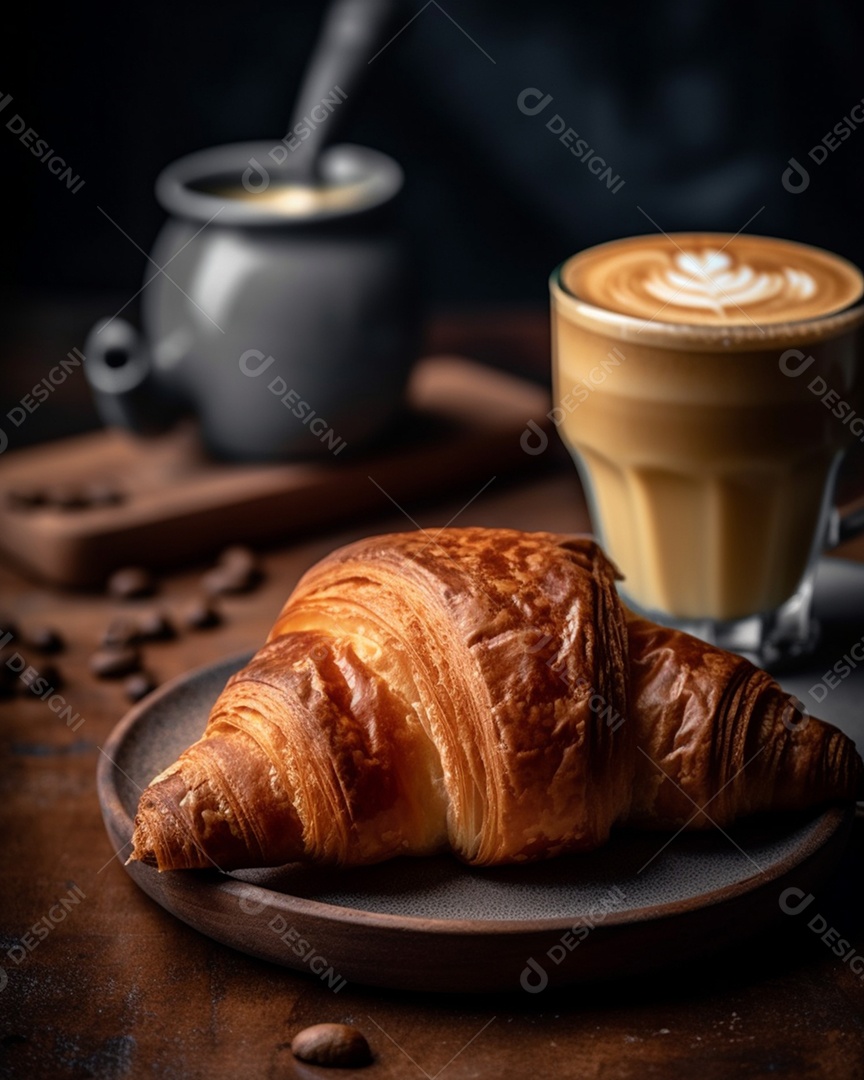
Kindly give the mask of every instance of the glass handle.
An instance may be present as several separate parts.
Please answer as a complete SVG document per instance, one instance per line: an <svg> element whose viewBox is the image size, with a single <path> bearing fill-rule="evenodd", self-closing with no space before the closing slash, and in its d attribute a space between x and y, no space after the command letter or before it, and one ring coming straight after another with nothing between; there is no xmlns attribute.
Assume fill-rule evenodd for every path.
<svg viewBox="0 0 864 1080"><path fill-rule="evenodd" d="M847 542L864 533L864 504L845 514L835 507L832 512L828 530L828 541L827 545L829 549L834 548Z"/></svg>

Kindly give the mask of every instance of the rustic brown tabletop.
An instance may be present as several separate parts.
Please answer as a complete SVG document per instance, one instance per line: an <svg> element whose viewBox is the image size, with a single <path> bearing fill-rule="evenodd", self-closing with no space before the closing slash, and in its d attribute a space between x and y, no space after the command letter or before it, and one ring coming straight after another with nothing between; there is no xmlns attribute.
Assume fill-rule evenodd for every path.
<svg viewBox="0 0 864 1080"><path fill-rule="evenodd" d="M391 1079L568 1077L622 1080L629 1078L827 1077L848 1080L864 1077L864 934L863 823L857 820L850 845L837 874L820 889L811 908L849 944L840 957L802 918L779 919L776 931L704 962L670 955L671 970L644 978L541 993L482 997L425 995L373 990L349 983L335 993L320 979L257 961L210 940L173 918L138 890L114 855L102 824L94 782L101 746L129 706L120 683L92 677L87 662L107 624L123 605L105 595L58 591L29 581L8 566L0 566L0 606L24 631L48 625L61 631L67 647L57 656L34 653L34 666L56 686L70 712L49 708L47 699L21 689L0 702L0 874L0 1077L206 1077L212 1079L332 1075L294 1060L289 1049L293 1034L311 1023L340 1020L363 1029L374 1051L373 1065L343 1074ZM462 491L450 501L404 508L413 520L383 498L378 517L263 552L264 581L258 590L222 600L223 624L144 646L146 666L160 682L204 664L258 646L300 572L334 546L371 531L470 523L577 531L589 524L575 474L568 470L490 482L481 494ZM160 578L160 593L149 603L175 617L196 593L204 564ZM840 553L864 561L861 542Z"/></svg>

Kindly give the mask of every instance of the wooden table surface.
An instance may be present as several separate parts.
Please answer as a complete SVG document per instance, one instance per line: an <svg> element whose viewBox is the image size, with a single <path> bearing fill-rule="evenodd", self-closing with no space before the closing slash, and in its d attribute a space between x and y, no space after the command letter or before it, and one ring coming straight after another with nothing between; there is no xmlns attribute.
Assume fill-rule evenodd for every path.
<svg viewBox="0 0 864 1080"><path fill-rule="evenodd" d="M864 977L832 952L800 919L779 919L777 931L698 965L675 955L666 974L584 988L496 997L414 995L348 985L336 995L317 979L254 960L213 942L172 918L137 889L112 853L99 813L94 778L102 744L128 707L120 686L88 675L87 660L110 617L125 605L101 595L64 593L37 585L1 566L0 607L26 629L47 623L61 630L68 644L64 654L35 661L59 666L65 679L60 692L80 717L72 729L39 698L25 692L0 703L0 874L0 1077L98 1077L223 1078L357 1075L382 1080L554 1077L642 1080L646 1078L817 1077L858 1080L864 1075ZM415 527L384 498L377 519L263 553L266 580L256 592L224 600L225 624L145 647L147 664L161 681L203 664L259 645L299 573L331 548L365 533ZM467 507L470 490L443 504L405 507L420 526L476 524L576 530L587 527L587 517L575 474L539 471L514 485L498 479ZM294 1062L288 1044L304 1025L343 1020L366 1032L376 1057L369 1069L333 1073ZM861 859L864 828L859 820L839 873L818 894L814 909L864 953L864 876ZM175 614L195 592L203 566L162 578L159 597L145 603ZM842 552L864 561L864 544Z"/></svg>

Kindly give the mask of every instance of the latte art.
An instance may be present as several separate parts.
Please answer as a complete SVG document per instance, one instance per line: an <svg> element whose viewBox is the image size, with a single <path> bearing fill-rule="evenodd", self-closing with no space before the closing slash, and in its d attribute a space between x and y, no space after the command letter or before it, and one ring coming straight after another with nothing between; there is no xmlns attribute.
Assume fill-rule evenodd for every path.
<svg viewBox="0 0 864 1080"><path fill-rule="evenodd" d="M683 251L674 257L673 266L663 271L656 271L644 281L644 289L664 304L714 311L722 316L731 308L745 308L783 295L788 299L806 300L814 296L817 290L816 282L808 272L786 267L779 271L758 271L746 264L735 265L731 256L723 251L708 249L700 252Z"/></svg>
<svg viewBox="0 0 864 1080"><path fill-rule="evenodd" d="M843 310L860 299L864 290L864 280L857 268L842 258L802 244L748 235L677 234L639 237L598 246L570 259L561 272L561 284L574 298L606 311L656 323L730 327L785 323L816 318Z"/></svg>

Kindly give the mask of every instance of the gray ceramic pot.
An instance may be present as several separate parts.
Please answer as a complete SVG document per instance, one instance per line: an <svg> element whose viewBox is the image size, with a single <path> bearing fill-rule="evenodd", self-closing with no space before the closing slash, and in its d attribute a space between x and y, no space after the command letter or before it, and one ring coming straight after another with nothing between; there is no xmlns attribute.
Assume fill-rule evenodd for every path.
<svg viewBox="0 0 864 1080"><path fill-rule="evenodd" d="M167 168L157 180L156 196L171 217L158 236L144 279L141 336L119 317L102 322L92 329L85 348L87 374L104 421L143 433L163 431L183 412L197 413L206 447L216 456L237 460L279 460L339 453L378 436L399 411L409 370L416 354L418 324L415 280L405 243L393 223L392 208L404 180L397 162L369 148L336 145L321 157L322 187L277 189L266 171L270 143L248 143L214 148L185 157Z"/></svg>

